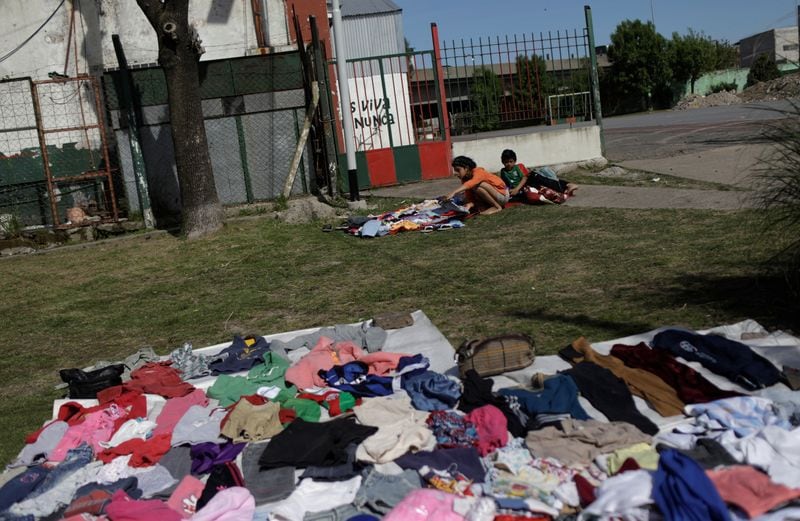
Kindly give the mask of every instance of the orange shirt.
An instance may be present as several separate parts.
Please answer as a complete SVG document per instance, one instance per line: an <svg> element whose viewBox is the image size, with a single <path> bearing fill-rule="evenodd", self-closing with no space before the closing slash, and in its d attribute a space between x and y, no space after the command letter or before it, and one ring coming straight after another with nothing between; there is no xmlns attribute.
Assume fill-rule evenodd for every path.
<svg viewBox="0 0 800 521"><path fill-rule="evenodd" d="M477 167L472 170L472 178L462 182L463 187L468 190L472 189L482 182L486 182L501 193L507 193L507 188L505 182L498 176L491 173L480 167Z"/></svg>

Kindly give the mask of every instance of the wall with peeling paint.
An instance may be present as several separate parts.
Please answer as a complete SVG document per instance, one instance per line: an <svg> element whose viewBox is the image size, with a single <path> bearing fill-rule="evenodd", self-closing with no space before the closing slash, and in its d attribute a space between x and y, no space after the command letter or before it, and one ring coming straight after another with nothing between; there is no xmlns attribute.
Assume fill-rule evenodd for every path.
<svg viewBox="0 0 800 521"><path fill-rule="evenodd" d="M76 70L75 46L69 42L69 28L74 6L74 31L77 42L77 71L97 73L118 66L110 36L119 33L130 65L154 64L157 60L157 41L154 33L142 12L133 0L65 0L53 17L31 40L12 56L0 63L0 78L31 77L35 80L46 79L50 72L67 73L74 76ZM257 53L257 46L251 0L194 0L190 3L189 18L197 29L206 51L201 61L244 56ZM33 33L59 6L60 0L2 0L3 15L0 19L0 57L15 48ZM283 48L290 42L283 0L260 0L267 17L265 31L270 46Z"/></svg>

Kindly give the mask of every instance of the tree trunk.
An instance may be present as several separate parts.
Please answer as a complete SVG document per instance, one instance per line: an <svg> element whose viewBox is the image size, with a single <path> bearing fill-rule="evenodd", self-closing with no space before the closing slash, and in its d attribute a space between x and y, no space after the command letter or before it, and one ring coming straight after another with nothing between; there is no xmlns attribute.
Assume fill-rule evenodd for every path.
<svg viewBox="0 0 800 521"><path fill-rule="evenodd" d="M223 221L223 211L216 191L205 131L200 94L198 62L203 51L194 29L188 25L188 0L137 0L138 4L152 25L158 37L159 49L158 61L164 72L166 80L174 151L181 197L182 219L182 230L187 238L192 239L210 234L221 228Z"/></svg>

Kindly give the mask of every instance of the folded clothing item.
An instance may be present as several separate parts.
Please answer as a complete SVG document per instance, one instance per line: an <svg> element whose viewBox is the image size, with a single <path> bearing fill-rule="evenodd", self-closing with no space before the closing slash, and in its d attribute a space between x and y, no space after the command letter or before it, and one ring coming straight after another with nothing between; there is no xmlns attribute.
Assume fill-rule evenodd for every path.
<svg viewBox="0 0 800 521"><path fill-rule="evenodd" d="M122 375L125 369L124 364L114 364L102 368L87 372L76 368L63 369L58 372L62 381L68 384L69 394L69 398L74 399L95 399L98 392L107 388L122 384Z"/></svg>

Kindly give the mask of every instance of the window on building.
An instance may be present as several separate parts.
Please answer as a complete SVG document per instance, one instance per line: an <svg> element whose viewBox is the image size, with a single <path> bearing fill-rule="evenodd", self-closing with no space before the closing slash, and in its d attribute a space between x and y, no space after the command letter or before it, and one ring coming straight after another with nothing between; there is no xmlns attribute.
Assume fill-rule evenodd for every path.
<svg viewBox="0 0 800 521"><path fill-rule="evenodd" d="M783 46L783 50L786 51L794 51L798 50L799 46L797 43L792 44L784 45Z"/></svg>

